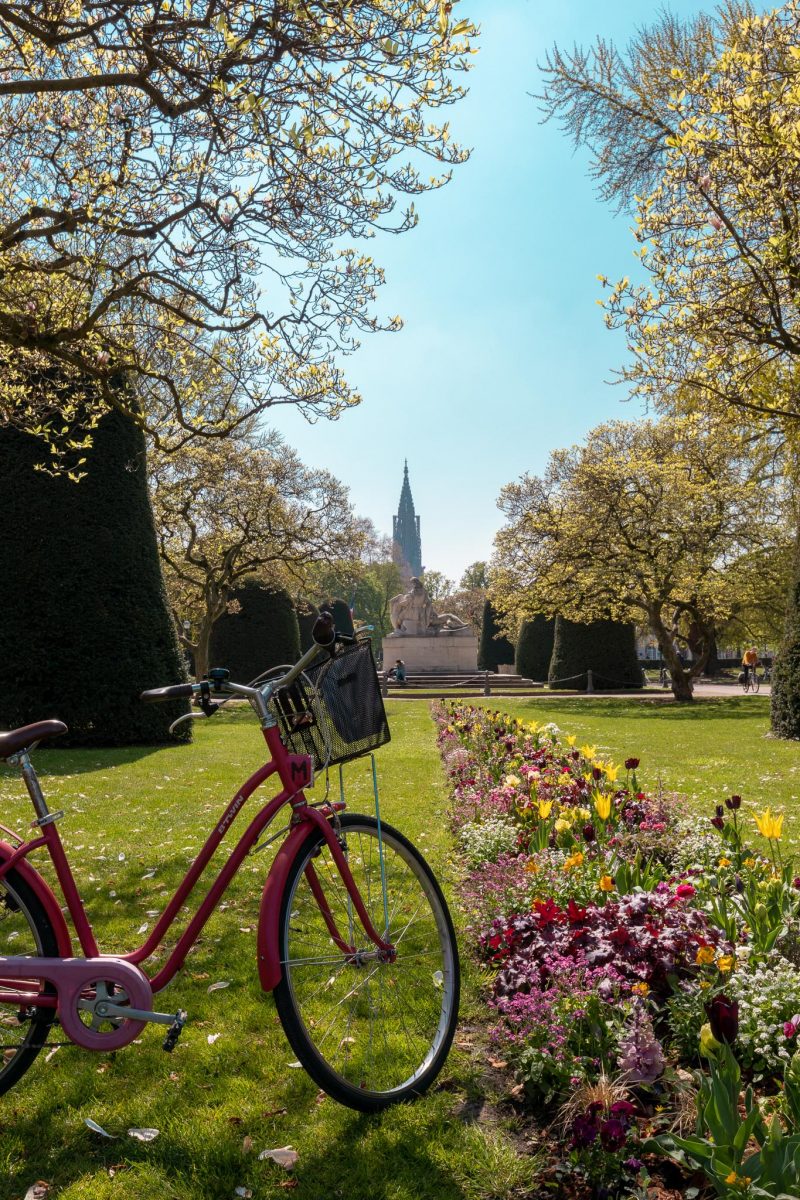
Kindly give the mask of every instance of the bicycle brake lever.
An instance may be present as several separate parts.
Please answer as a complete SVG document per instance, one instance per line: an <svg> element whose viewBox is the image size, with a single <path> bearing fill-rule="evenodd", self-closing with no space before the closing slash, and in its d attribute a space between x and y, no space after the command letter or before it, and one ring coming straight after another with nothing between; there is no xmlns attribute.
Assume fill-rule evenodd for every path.
<svg viewBox="0 0 800 1200"><path fill-rule="evenodd" d="M211 715L202 711L200 712L191 712L184 714L171 723L168 730L171 734L183 721L201 718Z"/></svg>

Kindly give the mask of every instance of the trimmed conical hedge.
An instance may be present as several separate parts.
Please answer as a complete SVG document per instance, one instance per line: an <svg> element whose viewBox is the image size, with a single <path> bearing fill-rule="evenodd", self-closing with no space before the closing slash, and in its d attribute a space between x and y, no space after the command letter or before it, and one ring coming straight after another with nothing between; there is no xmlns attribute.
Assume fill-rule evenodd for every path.
<svg viewBox="0 0 800 1200"><path fill-rule="evenodd" d="M774 662L771 692L771 726L773 733L782 738L800 739L800 534L796 544L792 579L782 641Z"/></svg>
<svg viewBox="0 0 800 1200"><path fill-rule="evenodd" d="M66 721L70 732L57 745L120 745L169 741L168 724L188 708L185 703L145 704L138 699L141 690L185 681L186 671L164 590L147 487L144 437L138 427L114 410L98 424L79 483L33 469L49 456L42 442L12 428L0 428L0 509L3 521L2 552L3 613L0 622L0 661L3 665L3 685L0 691L0 725L9 728L53 716ZM190 722L179 727L177 737L189 740Z"/></svg>
<svg viewBox="0 0 800 1200"><path fill-rule="evenodd" d="M235 682L246 683L263 672L277 666L293 664L301 656L300 637L298 621L293 602L285 590L271 588L260 580L247 580L232 592L230 599L238 602L240 611L224 613L216 622L212 630L210 650L210 666L227 668Z"/></svg>
<svg viewBox="0 0 800 1200"><path fill-rule="evenodd" d="M300 646L303 653L311 647L313 640L312 633L313 627L319 615L319 609L309 601L301 599L297 604L296 609L299 628Z"/></svg>
<svg viewBox="0 0 800 1200"><path fill-rule="evenodd" d="M523 622L519 634L516 646L514 663L517 674L534 681L543 681L547 680L553 650L555 633L555 618L548 618L541 614Z"/></svg>
<svg viewBox="0 0 800 1200"><path fill-rule="evenodd" d="M497 611L488 599L484 603L478 653L478 668L485 671L496 671L499 665L514 664L514 648L510 641L504 636L498 636L499 628Z"/></svg>
<svg viewBox="0 0 800 1200"><path fill-rule="evenodd" d="M559 689L587 690L587 671L592 670L594 689L638 688L643 685L642 671L637 660L635 626L609 620L603 620L585 624L573 622L560 616L556 619L553 651L548 676L549 686Z"/></svg>

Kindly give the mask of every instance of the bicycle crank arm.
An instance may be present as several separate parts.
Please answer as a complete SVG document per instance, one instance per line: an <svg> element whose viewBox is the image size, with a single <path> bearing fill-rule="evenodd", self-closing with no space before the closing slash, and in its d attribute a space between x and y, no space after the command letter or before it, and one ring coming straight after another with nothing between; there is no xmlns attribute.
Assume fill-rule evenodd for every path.
<svg viewBox="0 0 800 1200"><path fill-rule="evenodd" d="M181 1010L177 1013L167 1014L135 1008L127 1005L118 1005L108 1001L97 1001L83 1000L78 1003L79 1008L105 1020L120 1020L124 1019L171 1025L177 1022L181 1024L186 1020L186 1014Z"/></svg>

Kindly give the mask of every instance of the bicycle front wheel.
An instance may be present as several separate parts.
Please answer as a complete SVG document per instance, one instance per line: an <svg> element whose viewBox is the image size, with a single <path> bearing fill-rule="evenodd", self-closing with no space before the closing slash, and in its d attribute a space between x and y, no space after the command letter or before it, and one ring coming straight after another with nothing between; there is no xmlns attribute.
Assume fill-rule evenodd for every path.
<svg viewBox="0 0 800 1200"><path fill-rule="evenodd" d="M58 956L58 947L56 934L41 902L35 893L16 871L12 870L0 882L0 956ZM18 982L3 981L0 961L0 1096L13 1086L30 1067L46 1041L50 1027L56 1015L55 1008L35 1007L21 1009L19 1003L4 1000L3 996L19 990ZM52 985L32 979L32 987L51 995L55 994Z"/></svg>
<svg viewBox="0 0 800 1200"><path fill-rule="evenodd" d="M751 682L751 688L754 693L758 693L760 689L760 680L756 673L753 671Z"/></svg>
<svg viewBox="0 0 800 1200"><path fill-rule="evenodd" d="M334 1099L357 1110L373 1112L423 1093L439 1073L449 1052L457 1022L460 985L459 963L452 923L441 889L422 855L398 831L381 822L382 859L375 819L348 813L340 819L347 861L375 929L383 935L395 948L395 958L387 963L363 930L325 839L317 829L307 838L291 868L281 905L280 942L283 976L274 993L279 1017L291 1046L312 1078ZM356 952L348 955L337 948L332 935L331 918L340 937Z"/></svg>

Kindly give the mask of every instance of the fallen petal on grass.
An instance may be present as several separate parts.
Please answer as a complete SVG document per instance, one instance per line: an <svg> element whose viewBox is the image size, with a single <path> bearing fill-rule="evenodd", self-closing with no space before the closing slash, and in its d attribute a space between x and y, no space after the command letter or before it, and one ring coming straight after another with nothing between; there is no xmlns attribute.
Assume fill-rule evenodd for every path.
<svg viewBox="0 0 800 1200"><path fill-rule="evenodd" d="M270 1159L291 1172L299 1159L298 1153L289 1145L284 1147L272 1149L266 1149L260 1152L258 1156L259 1160Z"/></svg>
<svg viewBox="0 0 800 1200"><path fill-rule="evenodd" d="M210 993L229 987L230 985L229 981L219 981L212 984L207 988L207 992Z"/></svg>
<svg viewBox="0 0 800 1200"><path fill-rule="evenodd" d="M107 1132L105 1129L92 1119L88 1118L85 1120L85 1124L89 1129L106 1138L111 1139L115 1138L119 1135L113 1135Z"/></svg>
<svg viewBox="0 0 800 1200"><path fill-rule="evenodd" d="M32 1184L25 1194L24 1200L44 1200L50 1191L51 1185L45 1181L40 1180Z"/></svg>
<svg viewBox="0 0 800 1200"><path fill-rule="evenodd" d="M152 1141L159 1136L160 1130L152 1128L131 1128L127 1130L129 1136L142 1142L148 1142Z"/></svg>

